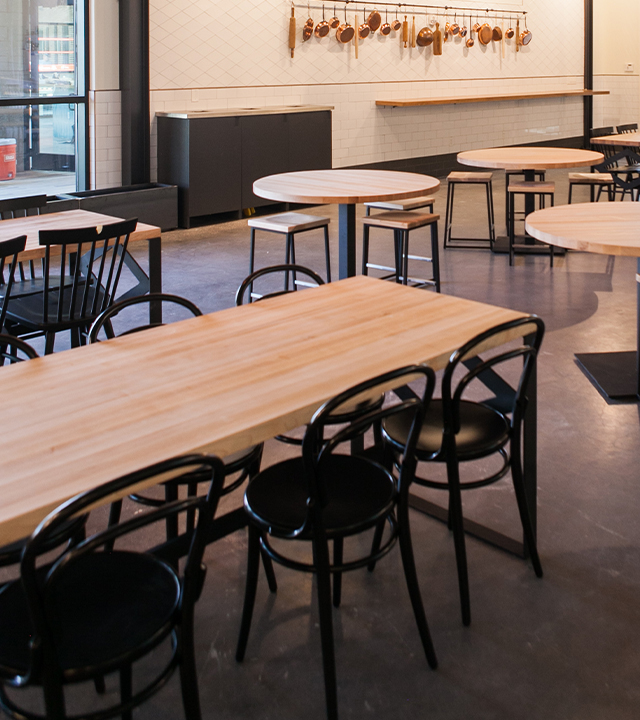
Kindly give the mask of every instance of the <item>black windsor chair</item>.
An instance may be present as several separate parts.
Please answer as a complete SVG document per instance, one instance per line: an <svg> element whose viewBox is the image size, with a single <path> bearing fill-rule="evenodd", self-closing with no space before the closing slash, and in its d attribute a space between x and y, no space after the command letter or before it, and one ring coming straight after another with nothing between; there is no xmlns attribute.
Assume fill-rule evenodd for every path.
<svg viewBox="0 0 640 720"><path fill-rule="evenodd" d="M326 402L314 415L305 434L301 456L280 462L265 469L250 482L245 494L245 508L250 518L246 593L236 657L239 662L244 658L255 600L258 577L258 560L261 547L275 561L291 569L316 574L327 713L330 720L337 719L336 676L332 622L331 574L334 576L333 605L340 605L342 573L364 567L387 554L399 539L406 581L421 640L429 665L435 669L437 663L422 603L414 562L408 515L408 491L415 472L415 446L424 413L431 397L435 382L435 373L425 366L412 366L393 371L366 381ZM369 457L339 454L338 447L373 424L400 415L411 419L397 481L383 466ZM378 396L383 390L401 385L418 378L426 385L421 398L415 396L371 409L327 439L325 432L342 406L355 404L360 398ZM385 521L390 529L388 540L372 552L350 560L344 560L344 540L378 526ZM269 542L270 537L308 542L312 548L312 562L306 563L275 549ZM333 541L333 562L329 555L329 541Z"/></svg>
<svg viewBox="0 0 640 720"><path fill-rule="evenodd" d="M434 399L429 406L416 444L416 456L419 461L446 463L447 481L432 480L416 475L415 484L449 491L449 521L454 537L463 623L468 626L471 618L466 554L461 497L461 490L483 487L498 481L510 470L525 538L536 575L541 578L542 571L524 485L521 450L522 428L527 401L527 391L544 333L544 322L537 317L531 316L498 325L474 337L452 355L443 374L441 399ZM393 415L383 421L383 435L397 453L402 453L413 427L411 414ZM460 480L460 464L490 456L496 453L502 457L502 467L490 476L472 480ZM531 327L530 334L516 347L502 348L482 360L477 354L487 342L501 334ZM501 391L497 397L481 402L463 399L463 395L474 380L491 382ZM515 388L494 371L498 366L521 357L524 364ZM463 364L467 369L465 374L454 382L454 374Z"/></svg>
<svg viewBox="0 0 640 720"><path fill-rule="evenodd" d="M0 242L0 332L3 332L7 310L8 310L9 300L12 294L16 269L19 264L18 257L21 252L25 249L26 241L25 235Z"/></svg>
<svg viewBox="0 0 640 720"><path fill-rule="evenodd" d="M89 331L89 343L97 343L103 329L109 338L114 336L112 324L115 317L129 315L126 311L141 306L162 305L164 319L184 309L189 316L201 316L202 312L193 302L180 296L164 293L152 293L131 298L114 303L96 318ZM195 470L161 484L162 495L150 491L132 493L128 496L133 502L152 507L160 507L178 499L180 487L186 487L188 498L198 495L198 487L211 481L205 468L204 472ZM221 496L230 494L259 472L263 449L263 443L224 457L225 480L231 479L221 490ZM217 534L218 539L247 525L243 510L239 509L216 519L216 525L221 529ZM114 334L121 336L140 332L167 323L150 321L140 325L138 315L124 321L125 329ZM263 559L270 590L276 592L277 584L271 561L265 553ZM110 527L120 522L123 501L117 500L111 504L109 522ZM177 517L167 517L166 528L167 541L178 537ZM187 533L194 529L195 512L189 512L187 516ZM145 317L150 317L147 311Z"/></svg>
<svg viewBox="0 0 640 720"><path fill-rule="evenodd" d="M118 671L120 679L120 699L116 704L70 716L87 720L104 720L118 715L130 720L132 709L148 699L165 685L175 668L179 667L185 716L191 720L201 719L194 651L193 624L194 606L202 590L206 571L202 558L208 528L218 502L224 476L223 462L212 456L192 455L169 460L120 478L70 499L42 521L27 543L21 562L21 578L0 590L0 705L11 717L22 720L66 720L65 686L93 679L99 688L105 675ZM116 493L126 493L141 482L168 472L182 472L194 467L206 468L211 480L207 496L180 500L137 516L117 526L103 530L63 552L52 564L36 567L36 560L53 536L78 513L83 513ZM126 550L103 551L107 545L153 524L195 509L198 517L182 576L162 558L162 547L145 552ZM132 665L170 638L171 646L170 658L158 673L133 692ZM9 698L7 687L19 688L33 686L43 688L45 715L17 706L14 691Z"/></svg>
<svg viewBox="0 0 640 720"><path fill-rule="evenodd" d="M39 244L45 247L43 286L42 291L13 299L7 311L7 328L10 334L29 337L45 334L45 355L53 352L56 333L67 330L71 331L71 346L75 347L84 343L88 328L96 317L114 302L130 235L135 229L137 221L132 219L103 226L65 230L42 230L39 235Z"/></svg>
<svg viewBox="0 0 640 720"><path fill-rule="evenodd" d="M623 200L627 192L632 200L638 200L640 184L640 155L631 148L623 148L623 149L608 157L601 163L594 167L599 172L605 172L611 175L614 185L622 190L620 199Z"/></svg>

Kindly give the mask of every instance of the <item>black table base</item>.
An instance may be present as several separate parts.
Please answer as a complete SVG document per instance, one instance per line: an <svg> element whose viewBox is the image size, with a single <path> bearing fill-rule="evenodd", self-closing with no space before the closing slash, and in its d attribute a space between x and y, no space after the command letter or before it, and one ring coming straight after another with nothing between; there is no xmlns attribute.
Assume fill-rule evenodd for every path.
<svg viewBox="0 0 640 720"><path fill-rule="evenodd" d="M627 352L597 353L582 353L574 355L587 375L605 397L618 400L631 400L636 401L638 397L638 378L636 364L638 354L634 351Z"/></svg>

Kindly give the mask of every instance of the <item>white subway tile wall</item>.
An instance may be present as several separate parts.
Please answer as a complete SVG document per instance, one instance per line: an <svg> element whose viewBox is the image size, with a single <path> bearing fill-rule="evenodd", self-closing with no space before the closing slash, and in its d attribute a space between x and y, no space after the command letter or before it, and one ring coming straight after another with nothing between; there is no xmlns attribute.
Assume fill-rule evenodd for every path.
<svg viewBox="0 0 640 720"><path fill-rule="evenodd" d="M121 185L121 101L120 92L116 90L89 91L89 133L90 155L90 188L97 189Z"/></svg>

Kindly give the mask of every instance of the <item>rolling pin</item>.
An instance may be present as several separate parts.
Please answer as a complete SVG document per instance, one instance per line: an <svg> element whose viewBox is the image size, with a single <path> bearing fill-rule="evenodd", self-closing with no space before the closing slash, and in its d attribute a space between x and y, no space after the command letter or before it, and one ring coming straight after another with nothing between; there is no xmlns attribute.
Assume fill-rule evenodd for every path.
<svg viewBox="0 0 640 720"><path fill-rule="evenodd" d="M354 22L355 31L353 40L355 49L355 58L358 59L359 36L358 27L359 29L358 15L355 15Z"/></svg>
<svg viewBox="0 0 640 720"><path fill-rule="evenodd" d="M409 28L407 18L406 14L402 26L402 40L406 49L407 45L409 38Z"/></svg>
<svg viewBox="0 0 640 720"><path fill-rule="evenodd" d="M411 32L411 47L414 48L416 47L416 32L415 21L415 17L414 15L412 19Z"/></svg>
<svg viewBox="0 0 640 720"><path fill-rule="evenodd" d="M295 11L293 3L291 9L291 14L289 26L289 47L291 51L291 58L295 57L294 56L295 43L296 32Z"/></svg>

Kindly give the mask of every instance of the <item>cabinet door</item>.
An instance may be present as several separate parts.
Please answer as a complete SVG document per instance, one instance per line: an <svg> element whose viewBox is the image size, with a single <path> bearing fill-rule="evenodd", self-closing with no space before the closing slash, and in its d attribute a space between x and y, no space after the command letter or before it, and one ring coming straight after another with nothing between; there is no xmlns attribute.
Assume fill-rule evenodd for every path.
<svg viewBox="0 0 640 720"><path fill-rule="evenodd" d="M314 112L298 113L289 115L289 171L328 169L332 168L332 135L331 114L330 110Z"/></svg>
<svg viewBox="0 0 640 720"><path fill-rule="evenodd" d="M221 117L219 118L198 118L189 120L189 217L207 215L238 210L241 206L241 136L240 117Z"/></svg>
<svg viewBox="0 0 640 720"><path fill-rule="evenodd" d="M285 172L289 171L289 146L288 137L290 116L281 114L273 115L246 116L241 118L242 132L242 208L257 207L269 204L273 202L254 195L252 187L254 181L267 175Z"/></svg>

